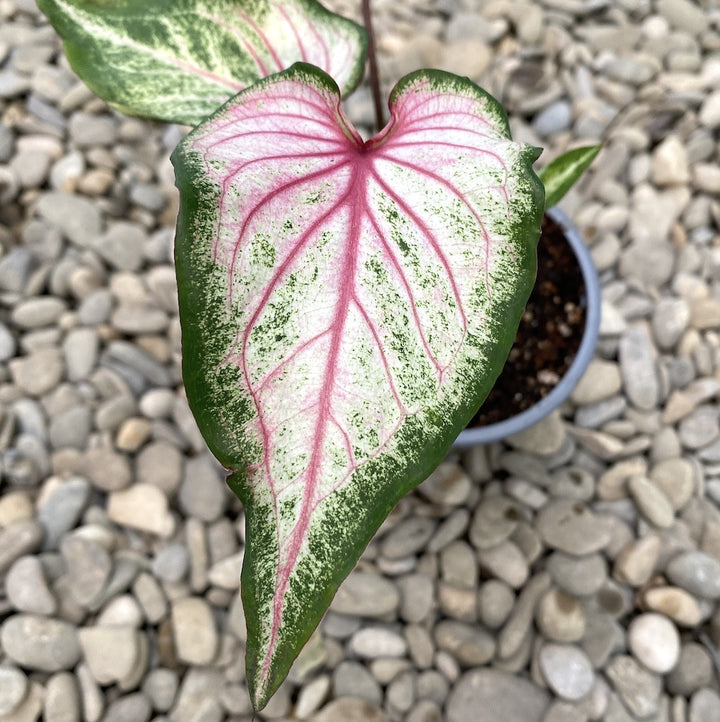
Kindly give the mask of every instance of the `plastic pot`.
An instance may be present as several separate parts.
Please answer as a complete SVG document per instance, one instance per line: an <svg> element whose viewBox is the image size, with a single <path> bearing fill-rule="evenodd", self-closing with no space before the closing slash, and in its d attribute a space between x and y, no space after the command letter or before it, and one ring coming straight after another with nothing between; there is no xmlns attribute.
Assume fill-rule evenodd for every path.
<svg viewBox="0 0 720 722"><path fill-rule="evenodd" d="M587 306L585 327L579 349L575 358L567 372L553 389L546 396L533 406L518 414L503 421L479 427L469 427L462 431L454 443L453 448L462 448L494 442L500 440L524 430L540 421L567 399L581 378L594 354L599 334L601 297L599 278L590 253L575 226L563 212L555 207L546 212L563 230L567 241L578 262L586 289Z"/></svg>

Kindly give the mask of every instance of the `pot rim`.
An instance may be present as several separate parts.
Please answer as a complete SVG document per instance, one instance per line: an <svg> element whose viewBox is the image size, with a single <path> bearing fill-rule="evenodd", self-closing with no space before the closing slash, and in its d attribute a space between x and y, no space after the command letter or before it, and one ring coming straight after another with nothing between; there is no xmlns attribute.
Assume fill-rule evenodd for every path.
<svg viewBox="0 0 720 722"><path fill-rule="evenodd" d="M585 327L579 349L568 371L548 395L528 409L506 420L481 427L466 428L459 435L453 444L454 449L464 448L498 441L524 430L543 419L568 398L582 376L593 357L599 335L601 298L601 292L599 278L590 252L576 227L564 212L555 206L545 212L560 225L578 262L586 289L587 307Z"/></svg>

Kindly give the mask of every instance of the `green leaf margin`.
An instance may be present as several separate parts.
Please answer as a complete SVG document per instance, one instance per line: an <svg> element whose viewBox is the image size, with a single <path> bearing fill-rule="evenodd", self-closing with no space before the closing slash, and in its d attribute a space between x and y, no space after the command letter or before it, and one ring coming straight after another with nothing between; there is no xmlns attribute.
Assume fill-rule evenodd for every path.
<svg viewBox="0 0 720 722"><path fill-rule="evenodd" d="M545 187L546 199L545 203L547 208L555 206L579 179L601 150L602 145L595 145L577 148L564 153L538 172L539 176Z"/></svg>

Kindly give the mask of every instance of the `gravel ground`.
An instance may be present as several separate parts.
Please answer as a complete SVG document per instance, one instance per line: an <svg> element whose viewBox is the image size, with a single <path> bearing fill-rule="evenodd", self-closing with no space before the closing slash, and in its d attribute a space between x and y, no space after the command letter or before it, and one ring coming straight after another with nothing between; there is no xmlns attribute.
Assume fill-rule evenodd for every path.
<svg viewBox="0 0 720 722"><path fill-rule="evenodd" d="M606 142L590 176L562 203L589 242L604 285L601 339L595 360L568 404L530 432L503 443L451 455L431 478L399 504L339 593L322 625L259 720L454 722L720 721L718 658L720 639L720 221L720 14L714 3L683 0L417 0L407 3L378 0L375 7L383 76L390 80L423 65L469 74L507 104L516 137L545 146L549 158L576 142ZM179 333L171 248L177 201L168 155L184 130L122 117L93 96L71 72L55 35L30 0L0 0L0 663L0 722L148 722L248 722L253 718L243 673L244 626L238 592L244 516L193 424L180 383ZM364 87L348 103L349 113L361 127L373 122L369 94ZM353 15L357 3L337 0L332 7Z"/></svg>

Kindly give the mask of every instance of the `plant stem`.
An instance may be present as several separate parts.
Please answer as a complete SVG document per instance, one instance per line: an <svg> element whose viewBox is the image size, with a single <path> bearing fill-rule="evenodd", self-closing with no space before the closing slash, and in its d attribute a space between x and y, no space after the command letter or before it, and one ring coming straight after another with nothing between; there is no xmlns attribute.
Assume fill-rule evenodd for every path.
<svg viewBox="0 0 720 722"><path fill-rule="evenodd" d="M371 89L375 112L377 126L376 131L378 132L384 127L385 123L382 105L375 39L372 23L370 4L370 0L362 0L362 10L364 23L368 38L368 53Z"/></svg>

